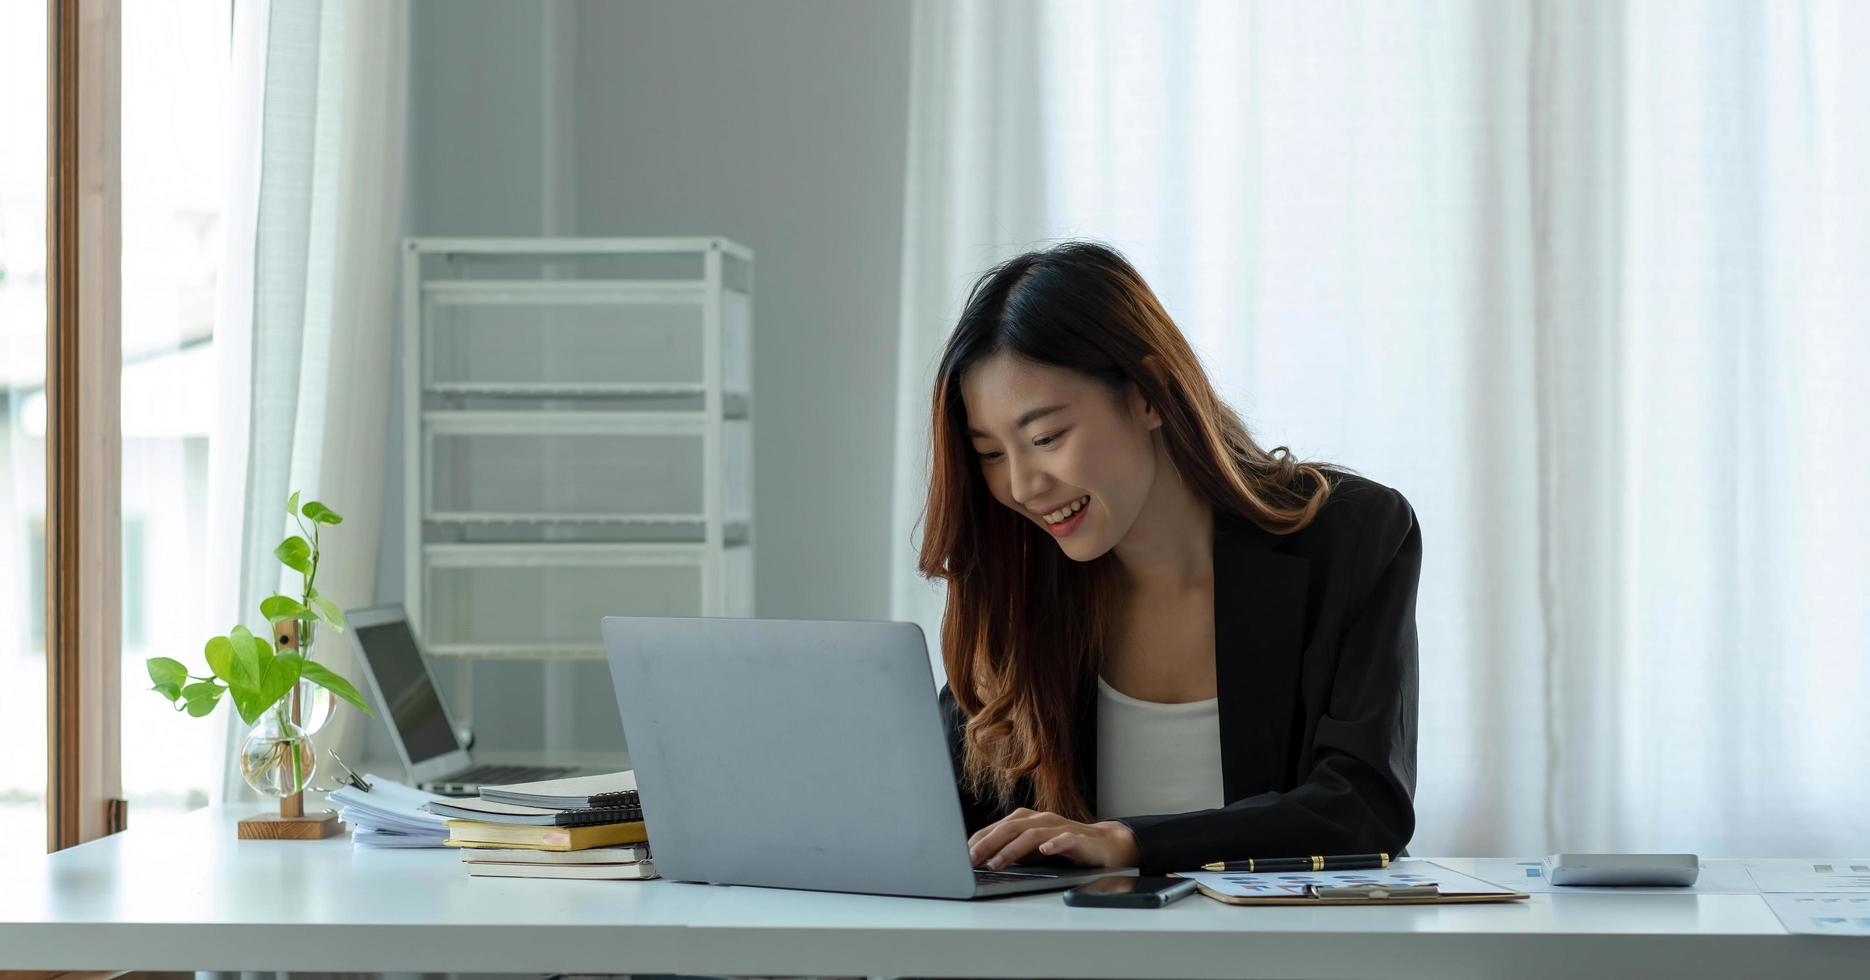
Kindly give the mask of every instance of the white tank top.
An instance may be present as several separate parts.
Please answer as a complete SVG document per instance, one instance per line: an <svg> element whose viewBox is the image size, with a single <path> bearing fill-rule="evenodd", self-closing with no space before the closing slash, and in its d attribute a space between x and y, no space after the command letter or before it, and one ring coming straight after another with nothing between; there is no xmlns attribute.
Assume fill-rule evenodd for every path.
<svg viewBox="0 0 1870 980"><path fill-rule="evenodd" d="M1161 703L1138 700L1119 692L1098 677L1096 811L1100 819L1193 811L1221 807L1224 803L1217 697L1188 703Z"/></svg>

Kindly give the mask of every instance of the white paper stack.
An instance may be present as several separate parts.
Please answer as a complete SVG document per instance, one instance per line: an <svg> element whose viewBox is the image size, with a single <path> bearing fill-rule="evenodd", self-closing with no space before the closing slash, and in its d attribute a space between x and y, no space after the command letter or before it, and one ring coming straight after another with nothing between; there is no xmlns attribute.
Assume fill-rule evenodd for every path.
<svg viewBox="0 0 1870 980"><path fill-rule="evenodd" d="M354 845L368 847L441 847L448 834L444 818L421 808L425 803L445 799L368 773L365 778L372 788L368 792L349 786L343 786L329 793L329 800L340 804L339 818L352 828Z"/></svg>

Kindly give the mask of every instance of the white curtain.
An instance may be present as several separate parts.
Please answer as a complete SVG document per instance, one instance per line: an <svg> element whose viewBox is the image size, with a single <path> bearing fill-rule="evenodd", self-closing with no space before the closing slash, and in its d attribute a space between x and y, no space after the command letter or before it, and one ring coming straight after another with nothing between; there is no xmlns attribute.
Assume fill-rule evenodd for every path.
<svg viewBox="0 0 1870 980"><path fill-rule="evenodd" d="M323 530L318 590L344 608L369 604L375 593L402 207L408 11L402 0L274 0L236 5L234 30L235 112L231 152L228 250L216 334L221 376L219 426L211 443L213 592L225 605L217 620L262 627L257 603L275 592L298 596L299 575L285 572L271 551L289 531L284 503L293 489L342 513L343 524ZM329 769L322 750L331 746L356 765L366 719L342 705L318 738L321 772ZM362 686L348 638L321 627L313 656ZM232 766L223 781L230 797L252 798ZM230 751L245 731L231 710Z"/></svg>
<svg viewBox="0 0 1870 980"><path fill-rule="evenodd" d="M1870 6L1855 3L1589 4L1498 3L936 3L916 7L902 319L893 612L937 636L942 594L915 576L913 527L926 485L929 395L935 358L973 277L996 259L1070 235L1108 240L1137 263L1262 443L1349 465L1407 494L1424 528L1417 854L1535 854L1554 849L1685 850L1723 856L1870 853L1870 601L1870 508L1865 505L1870 327L1870 62Z"/></svg>

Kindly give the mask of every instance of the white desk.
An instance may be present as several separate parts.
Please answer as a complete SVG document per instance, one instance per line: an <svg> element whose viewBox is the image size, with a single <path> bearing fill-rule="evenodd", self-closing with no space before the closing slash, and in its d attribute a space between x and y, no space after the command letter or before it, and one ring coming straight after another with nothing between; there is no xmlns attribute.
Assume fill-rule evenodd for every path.
<svg viewBox="0 0 1870 980"><path fill-rule="evenodd" d="M1234 908L1196 896L1159 911L1070 909L1054 893L981 902L905 899L676 883L469 879L452 851L355 850L346 837L320 842L236 841L232 813L210 810L190 817L179 840L131 831L6 870L0 889L0 968L50 970L216 970L678 973L1094 977L1591 976L1663 973L1712 977L1870 976L1870 940L1787 935L1759 895L1540 895L1512 904L1371 908ZM1456 870L1472 871L1470 860L1436 859Z"/></svg>

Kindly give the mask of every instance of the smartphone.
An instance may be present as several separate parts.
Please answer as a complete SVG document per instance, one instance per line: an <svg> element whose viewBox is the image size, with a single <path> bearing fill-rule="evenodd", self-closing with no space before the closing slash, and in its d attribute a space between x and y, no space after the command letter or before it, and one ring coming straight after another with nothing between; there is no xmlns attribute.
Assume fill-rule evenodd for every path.
<svg viewBox="0 0 1870 980"><path fill-rule="evenodd" d="M1063 897L1066 904L1077 907L1126 908L1160 908L1196 891L1196 884L1193 880L1171 877L1129 876L1112 875L1068 890Z"/></svg>

